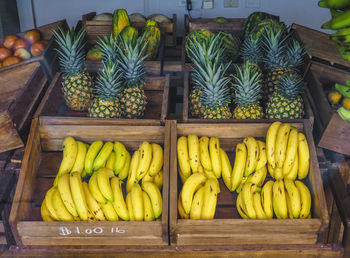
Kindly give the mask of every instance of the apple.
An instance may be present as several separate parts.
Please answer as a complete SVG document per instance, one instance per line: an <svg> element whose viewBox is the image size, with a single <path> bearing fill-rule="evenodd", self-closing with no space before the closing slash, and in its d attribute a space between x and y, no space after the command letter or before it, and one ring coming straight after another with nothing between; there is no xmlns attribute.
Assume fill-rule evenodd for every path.
<svg viewBox="0 0 350 258"><path fill-rule="evenodd" d="M7 36L6 36L3 43L4 47L9 48L7 49L12 49L13 46L15 42L18 38L16 35L9 35Z"/></svg>
<svg viewBox="0 0 350 258"><path fill-rule="evenodd" d="M18 57L23 60L25 60L31 58L31 53L30 55L29 51L24 48L19 48L14 52L14 56Z"/></svg>
<svg viewBox="0 0 350 258"><path fill-rule="evenodd" d="M13 56L9 56L11 57L7 57L3 62L3 66L5 66L15 64L20 62L21 61L20 58Z"/></svg>
<svg viewBox="0 0 350 258"><path fill-rule="evenodd" d="M20 48L25 48L27 49L29 47L27 42L23 39L19 38L21 39L17 39L14 44L13 47L13 49L14 51Z"/></svg>
<svg viewBox="0 0 350 258"><path fill-rule="evenodd" d="M41 55L45 48L45 45L44 44L40 42L37 42L35 43L31 46L30 51L33 56L37 56Z"/></svg>
<svg viewBox="0 0 350 258"><path fill-rule="evenodd" d="M37 30L34 29L32 30L27 31L24 35L24 39L30 43L31 44L32 44L40 40L40 32Z"/></svg>
<svg viewBox="0 0 350 258"><path fill-rule="evenodd" d="M1 62L7 58L8 57L12 55L12 54L11 50L10 50L6 48L2 47L1 49L0 47L0 62Z"/></svg>

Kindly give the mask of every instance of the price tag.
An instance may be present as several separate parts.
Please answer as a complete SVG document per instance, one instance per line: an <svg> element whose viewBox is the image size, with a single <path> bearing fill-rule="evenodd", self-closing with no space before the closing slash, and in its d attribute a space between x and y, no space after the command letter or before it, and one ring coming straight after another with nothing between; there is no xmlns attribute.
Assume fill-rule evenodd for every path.
<svg viewBox="0 0 350 258"><path fill-rule="evenodd" d="M111 228L107 230L102 228L103 227L93 227L81 228L77 226L75 227L71 227L71 228L63 226L58 228L59 235L62 236L82 235L89 235L114 234L123 234L127 231L123 229L119 229L118 227L111 227Z"/></svg>

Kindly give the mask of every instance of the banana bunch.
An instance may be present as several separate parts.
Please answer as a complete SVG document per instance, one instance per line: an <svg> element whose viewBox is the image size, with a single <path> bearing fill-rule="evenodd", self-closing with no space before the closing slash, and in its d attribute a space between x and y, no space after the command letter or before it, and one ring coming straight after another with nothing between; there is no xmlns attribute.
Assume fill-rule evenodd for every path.
<svg viewBox="0 0 350 258"><path fill-rule="evenodd" d="M247 219L272 219L274 214L279 219L284 219L311 218L311 196L309 190L305 184L298 180L294 181L290 179L286 179L282 180L276 180L275 182L270 180L265 183L260 193L259 190L258 192L252 183L246 183L237 198L236 203L237 210L242 218Z"/></svg>

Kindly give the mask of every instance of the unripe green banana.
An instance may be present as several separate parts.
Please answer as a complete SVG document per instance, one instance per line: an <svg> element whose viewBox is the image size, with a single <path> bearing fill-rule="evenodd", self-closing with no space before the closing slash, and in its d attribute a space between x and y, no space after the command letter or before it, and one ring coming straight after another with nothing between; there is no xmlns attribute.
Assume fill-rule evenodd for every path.
<svg viewBox="0 0 350 258"><path fill-rule="evenodd" d="M103 142L101 141L94 141L90 146L87 152L85 159L85 170L87 175L91 175L93 170L93 164L95 159L103 145Z"/></svg>
<svg viewBox="0 0 350 258"><path fill-rule="evenodd" d="M124 145L118 141L114 143L114 151L116 156L115 160L114 171L117 176L121 171L124 166L124 165L126 161L126 153L127 151Z"/></svg>

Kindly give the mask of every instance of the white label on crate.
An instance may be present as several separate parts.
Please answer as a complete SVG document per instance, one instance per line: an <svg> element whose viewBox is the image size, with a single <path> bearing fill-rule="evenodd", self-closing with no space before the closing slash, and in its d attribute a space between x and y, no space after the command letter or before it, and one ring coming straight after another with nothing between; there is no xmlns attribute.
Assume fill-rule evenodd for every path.
<svg viewBox="0 0 350 258"><path fill-rule="evenodd" d="M75 229L70 229L67 227L59 227L59 235L64 236L68 236L74 234L83 235L87 235L102 234L104 231L104 229L100 227L94 227L82 229L78 227L75 227ZM118 227L111 227L110 233L121 234L123 234L127 231L123 229L119 229Z"/></svg>

